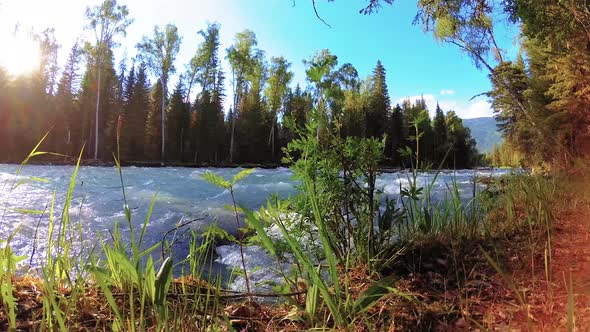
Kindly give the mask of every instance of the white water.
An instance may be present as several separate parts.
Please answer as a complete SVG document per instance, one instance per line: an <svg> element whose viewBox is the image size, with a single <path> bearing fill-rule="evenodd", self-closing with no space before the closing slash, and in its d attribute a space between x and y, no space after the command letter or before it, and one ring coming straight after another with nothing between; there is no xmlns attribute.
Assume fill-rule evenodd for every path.
<svg viewBox="0 0 590 332"><path fill-rule="evenodd" d="M128 203L132 213L133 224L136 232L142 224L152 199L156 195L156 201L146 234L145 243L146 248L160 241L164 233L173 228L180 221L199 217L204 218L190 225L195 229L201 229L216 219L219 226L232 233L236 232L235 221L224 206L231 203L229 192L211 185L202 179L202 175L208 170L229 179L241 169L225 168L152 168L124 167L123 174ZM49 212L54 192L56 220L60 217L74 166L48 166L26 165L19 176L15 176L18 166L0 164L0 239L5 239L20 226L19 231L10 244L17 254L30 257L35 246L37 251L31 262L34 267L39 261L39 252L43 252L49 221ZM73 196L70 215L74 223L80 222L86 240L110 239L109 231L113 230L115 221L119 222L123 236L130 236L124 214L124 204L119 175L115 167L80 167ZM257 169L235 187L236 203L251 208L259 208L272 193L284 198L296 194L295 183L288 168L270 169ZM462 197L469 198L473 193L473 179L475 174L479 177L506 173L508 171L475 171L463 170L455 172L445 172L436 180L433 193L433 198L444 199L453 175L459 185ZM400 186L406 186L408 181L405 172L382 174L377 181L377 187L387 196L397 200ZM219 256L217 261L228 268L241 266L236 246L221 246L216 249ZM273 265L272 260L258 248L249 248L246 254L249 267ZM175 261L185 258L189 240L185 238L175 245ZM432 174L423 174L419 178L420 184L427 185L432 179ZM25 214L18 209L46 211L40 215ZM252 279L261 280L268 274L259 270ZM36 181L32 177L43 178L44 182Z"/></svg>

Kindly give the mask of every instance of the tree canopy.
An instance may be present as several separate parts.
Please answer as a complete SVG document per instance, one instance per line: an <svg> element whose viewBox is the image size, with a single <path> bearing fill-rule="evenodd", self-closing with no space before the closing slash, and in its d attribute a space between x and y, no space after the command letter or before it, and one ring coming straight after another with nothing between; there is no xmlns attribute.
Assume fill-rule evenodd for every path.
<svg viewBox="0 0 590 332"><path fill-rule="evenodd" d="M109 161L113 151L120 150L122 162L168 162L215 165L230 163L254 163L279 164L284 156L283 149L305 129L314 114L319 116L318 137L326 144L334 135L344 139L351 137L385 139L384 164L400 167L409 166L410 161L401 151L407 146L419 153L422 160L438 166L448 150L450 157L444 166L469 167L480 160L469 132L452 110L427 110L425 100L405 101L399 105L391 105L385 65L377 59L374 69L366 76L360 74L352 63L339 63L338 56L325 48L304 61L308 86L292 85L294 74L289 60L280 56L269 56L259 47L256 35L251 29L236 33L233 45L220 55L220 24L213 23L196 32L201 40L195 47L195 54L176 77L175 58L183 41L174 24L157 27L137 44L138 56L132 59L123 58L116 67L113 52L116 36L124 36L127 28L133 22L126 7L113 0L107 0L87 12L88 27L97 35L96 43L72 49L60 77L55 61L59 46L50 29L37 37L42 49L40 70L29 76L11 77L0 68L0 101L6 110L2 115L0 135L5 142L11 142L0 147L2 161L18 161L53 126L46 143L57 153L73 156L86 144L95 145L95 151L85 151L84 157ZM363 13L372 13L380 7L380 1L370 1ZM412 144L417 119L419 119L420 145ZM222 56L226 57L230 66L228 74L221 67ZM233 98L226 107L226 82ZM433 121L429 111L437 112Z"/></svg>

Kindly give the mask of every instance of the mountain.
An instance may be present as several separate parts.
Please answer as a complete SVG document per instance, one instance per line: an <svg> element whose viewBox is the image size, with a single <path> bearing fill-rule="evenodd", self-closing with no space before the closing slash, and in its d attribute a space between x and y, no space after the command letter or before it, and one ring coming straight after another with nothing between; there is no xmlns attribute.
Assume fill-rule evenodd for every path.
<svg viewBox="0 0 590 332"><path fill-rule="evenodd" d="M470 128L471 132L471 136L476 140L477 144L477 148L481 153L486 152L491 153L494 145L495 144L500 144L502 141L501 133L498 131L497 124L496 120L492 117L480 117L482 118L463 119L463 122L466 127Z"/></svg>

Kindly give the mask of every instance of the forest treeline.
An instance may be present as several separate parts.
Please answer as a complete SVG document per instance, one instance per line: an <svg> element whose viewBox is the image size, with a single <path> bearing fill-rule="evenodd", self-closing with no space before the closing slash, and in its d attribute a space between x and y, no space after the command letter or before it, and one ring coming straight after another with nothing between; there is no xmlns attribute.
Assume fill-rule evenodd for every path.
<svg viewBox="0 0 590 332"><path fill-rule="evenodd" d="M106 0L100 5L86 10L87 28L96 33L96 40L76 43L70 51L63 69L57 66L59 44L50 28L35 36L41 51L39 71L12 78L4 68L0 71L0 160L20 162L45 133L50 132L42 147L46 150L75 157L85 145L83 158L111 161L113 152L117 150L118 132L121 159L126 162L155 161L218 165L233 163L253 163L276 164L281 162L283 148L306 126L313 108L325 116L325 125L335 128L342 137L385 137L384 163L393 166L409 166L409 161L401 157L399 150L408 146L419 149L422 159L437 165L444 159L447 167L470 167L481 159L469 130L452 110L445 113L438 105L432 120L424 100L406 101L398 105L392 105L389 96L384 65L378 61L372 73L363 79L352 64L339 64L337 56L326 50L321 50L304 62L309 85L293 87L291 65L284 57L268 57L257 45L256 35L248 30L238 33L232 46L225 50L220 49L220 24L210 24L199 32L202 41L195 48L194 56L181 72L174 64L182 40L173 24L155 28L152 34L143 38L137 45L137 57L115 61L113 50L124 36L126 28L133 22L126 7L113 0ZM221 69L222 56L228 60L231 70L227 73ZM416 146L415 123L419 123L420 147ZM169 87L172 75L179 73L174 86Z"/></svg>
<svg viewBox="0 0 590 332"><path fill-rule="evenodd" d="M493 163L543 167L556 165L567 166L578 157L587 157L590 151L590 4L585 0L467 0L457 1L435 0L418 0L414 23L420 25L439 41L453 45L472 58L475 66L488 72L493 88L486 94L490 99L505 140L507 144L499 148L489 157ZM517 27L520 50L518 56L511 58L509 50L515 45L501 45L498 30L504 30L508 27ZM392 4L395 0L370 0L361 11L365 14L375 13L385 4Z"/></svg>

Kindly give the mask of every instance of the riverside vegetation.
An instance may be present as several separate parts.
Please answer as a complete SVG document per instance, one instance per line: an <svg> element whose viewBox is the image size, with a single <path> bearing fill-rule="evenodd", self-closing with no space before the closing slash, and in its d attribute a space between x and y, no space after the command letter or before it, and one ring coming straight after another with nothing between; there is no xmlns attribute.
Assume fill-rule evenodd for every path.
<svg viewBox="0 0 590 332"><path fill-rule="evenodd" d="M69 216L78 168L74 170L62 213L55 211L55 198L50 204L44 263L38 272L19 274L24 258L11 251L11 235L2 240L0 256L1 327L8 330L259 330L333 329L338 330L433 330L514 328L534 330L545 320L534 310L540 301L552 309L548 329L574 330L587 325L583 319L587 305L577 302L579 283L556 264L568 259L555 249L561 225L580 227L564 222L570 210L587 207L589 120L587 90L589 8L585 1L473 0L458 1L420 0L416 20L439 41L455 45L490 74L492 89L488 94L507 144L491 157L496 163L525 165L522 171L500 179L476 179L471 200L461 200L457 183L448 183L448 196L442 201L431 199L431 184L418 183L416 174L429 169L435 179L441 168L459 163L457 149L472 147L464 130L459 141L447 138L436 153L429 147L428 131L442 124L461 129L459 121L429 122L423 107L407 105L415 111L393 127L394 112L390 112L385 93L359 94L357 81L350 85L346 74L356 72L346 65L335 71L336 57L324 50L306 63L310 94L295 89L291 112L281 126L289 144L277 144L277 101L286 95L277 82L289 82L284 61L274 60L269 86L266 131L247 130L254 145L236 147L236 134L261 120L264 63L251 32L241 34L228 54L236 80L233 105L228 121L220 117L223 75L218 69L216 26L204 30L205 44L196 58L191 76L204 87L198 99L201 112L186 113L186 95L174 93L169 105L181 105L182 113L166 112L166 83L173 68L158 73L149 118L127 123L150 128L149 138L130 127L115 131L118 115L104 111L118 98L101 103L88 88L105 73L97 91L123 91L113 71L111 46L102 39L87 48L87 73L80 93L73 93L70 76L65 75L55 100L71 123L82 123L82 134L57 126L58 140L49 145L63 148L62 137L74 137L64 154L84 153L84 137L90 137L94 158L108 159L106 152L122 147L115 157L125 198L124 171L119 162L138 152L133 147L147 141L151 158L163 160L168 156L210 162L225 159L233 161L265 149L273 162L282 156L300 183L299 195L288 200L273 198L257 211L249 211L234 201L228 202L241 230L236 238L214 225L201 234L193 232L189 255L184 262L172 262L167 241L146 249L142 241L150 217L138 222L125 204L125 223L114 228L112 235L76 251L73 243L89 243L80 230L84 225ZM248 289L242 293L230 292L219 277L204 272L218 240L231 241L243 251L246 246L257 245L293 267L271 293L257 293L243 262L233 275L245 278ZM409 168L408 185L400 189L399 205L381 199L374 183L384 158ZM87 15L96 24L112 23L119 28L107 39L123 33L129 22L126 8L108 0ZM498 22L517 23L522 41L520 55L511 62L495 34ZM170 114L192 115L191 126L211 120L198 134L156 125ZM145 70L142 64L127 75L140 84L126 85L148 108ZM0 131L4 142L33 143L24 126L12 125ZM92 137L90 112L74 112L96 105L109 137ZM48 155L37 147L26 157L23 146L5 145L6 156L26 158L25 162ZM209 173L207 180L233 193L237 182L251 171L245 170L229 181ZM155 36L140 43L147 64L159 61L149 49L165 33L156 28ZM39 105L53 98L45 84L31 84L41 97L25 101ZM4 103L26 84L18 80L0 94L4 105L19 106L19 102ZM393 0L370 0L362 13L371 14ZM141 223L144 228L122 239L120 229ZM379 79L385 70L375 70L372 92L385 90ZM68 73L76 73L77 49L73 50ZM167 39L177 42L173 25L165 28ZM567 292L556 294L554 286L563 279ZM176 144L168 147L166 132L175 134ZM56 49L48 32L46 50ZM50 82L43 72L34 83ZM4 186L11 189L22 184L15 180ZM214 133L223 126L223 143ZM135 102L118 109L137 109ZM477 191L476 180L487 189ZM120 114L122 119L139 114ZM43 211L22 210L33 215ZM172 273L182 266L181 274Z"/></svg>
<svg viewBox="0 0 590 332"><path fill-rule="evenodd" d="M82 221L75 223L68 217L78 170L76 165L62 214L54 212L55 201L51 202L45 259L38 273L24 275L17 273L17 265L23 258L12 253L9 237L3 244L1 258L2 325L8 329L55 330L89 329L134 331L155 330L296 330L310 328L381 330L430 329L439 326L454 326L458 321L475 327L484 325L483 312L474 309L494 284L494 276L506 269L510 250L525 250L532 261L538 261L539 246L545 249L543 278L551 278L551 229L559 192L557 180L523 173L500 179L480 179L489 182L485 191L474 190L470 201L461 200L457 183L448 183L447 199L434 203L430 198L430 191L440 169L433 170L433 182L423 187L417 180L418 172L429 169L420 158L420 118L414 124L415 154L409 147L402 152L412 161L412 172L407 174L409 185L400 190L400 206L390 201L382 203L375 185L384 148L384 140L361 138L341 138L335 128L322 127L321 113L315 112L311 121L285 151L286 159L300 184L300 194L289 200L272 199L257 211L248 211L233 199L234 185L252 171L245 168L230 181L210 173L205 175L206 180L226 189L232 194L231 208L241 231L237 239L214 224L201 234L193 232L189 255L184 262L173 262L170 257L170 247L166 241L145 249L142 241L150 212L144 221L134 220L132 212L124 204L126 227L141 221L143 226L138 235L131 232L129 240L121 238L120 225L116 225L110 239L101 239L87 250L73 251L73 243L85 243L81 233ZM256 293L250 281L242 253L242 267L233 273L245 277L247 289L243 294L226 290L219 276L202 272L211 259L215 242L223 238L239 246L260 245L277 258L293 265L273 293ZM115 155L115 162L121 178L122 195L125 201L124 171ZM44 154L36 147L25 161ZM174 266L183 266L181 274L174 279ZM282 237L272 236L269 230L277 227ZM261 300L269 297L279 299L271 302ZM523 301L520 289L514 292ZM519 239L516 249L512 239Z"/></svg>

